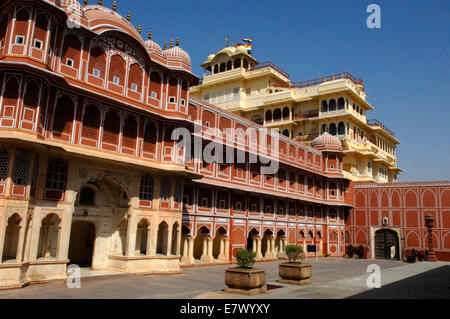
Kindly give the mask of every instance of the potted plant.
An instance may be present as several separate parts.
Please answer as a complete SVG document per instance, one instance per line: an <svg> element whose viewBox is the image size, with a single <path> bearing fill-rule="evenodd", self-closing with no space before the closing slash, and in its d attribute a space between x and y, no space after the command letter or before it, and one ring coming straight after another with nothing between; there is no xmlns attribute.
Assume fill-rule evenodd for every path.
<svg viewBox="0 0 450 319"><path fill-rule="evenodd" d="M289 260L288 262L282 263L279 266L279 275L282 279L278 281L281 283L303 285L312 283L310 279L312 275L311 265L307 263L297 262L297 259L304 256L303 247L295 245L287 245L285 248L285 252Z"/></svg>
<svg viewBox="0 0 450 319"><path fill-rule="evenodd" d="M255 262L256 253L245 249L239 249L236 256L238 267L228 268L225 272L225 283L228 287L224 292L230 293L234 293L248 295L254 295L263 293L266 291L263 287L265 284L265 270L253 268Z"/></svg>

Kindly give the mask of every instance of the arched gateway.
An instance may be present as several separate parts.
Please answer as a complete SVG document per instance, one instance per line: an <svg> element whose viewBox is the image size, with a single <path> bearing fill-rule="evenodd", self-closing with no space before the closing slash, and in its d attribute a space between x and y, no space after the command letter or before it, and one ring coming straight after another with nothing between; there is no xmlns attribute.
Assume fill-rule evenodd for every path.
<svg viewBox="0 0 450 319"><path fill-rule="evenodd" d="M394 231L390 229L381 229L375 232L375 259L394 259L399 260L400 253L399 250L399 241L398 234Z"/></svg>

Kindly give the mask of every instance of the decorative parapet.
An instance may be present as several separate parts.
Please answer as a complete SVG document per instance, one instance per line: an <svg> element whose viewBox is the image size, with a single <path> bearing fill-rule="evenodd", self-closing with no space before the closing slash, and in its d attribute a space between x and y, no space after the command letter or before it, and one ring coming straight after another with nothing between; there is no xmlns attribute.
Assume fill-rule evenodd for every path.
<svg viewBox="0 0 450 319"><path fill-rule="evenodd" d="M426 187L435 186L450 186L450 180L445 180L441 181L423 181L403 182L381 183L355 183L354 187L355 189L374 188L378 188L399 187L407 187L428 186Z"/></svg>

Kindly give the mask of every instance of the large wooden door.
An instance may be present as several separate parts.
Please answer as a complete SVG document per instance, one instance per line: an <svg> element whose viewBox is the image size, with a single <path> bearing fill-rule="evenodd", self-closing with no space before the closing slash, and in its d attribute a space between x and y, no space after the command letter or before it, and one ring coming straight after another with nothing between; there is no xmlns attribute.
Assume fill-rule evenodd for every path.
<svg viewBox="0 0 450 319"><path fill-rule="evenodd" d="M397 233L395 231L388 229L382 229L375 232L375 255L376 259L394 259L399 260L399 242ZM394 258L390 255L394 252ZM392 247L396 247L393 251Z"/></svg>

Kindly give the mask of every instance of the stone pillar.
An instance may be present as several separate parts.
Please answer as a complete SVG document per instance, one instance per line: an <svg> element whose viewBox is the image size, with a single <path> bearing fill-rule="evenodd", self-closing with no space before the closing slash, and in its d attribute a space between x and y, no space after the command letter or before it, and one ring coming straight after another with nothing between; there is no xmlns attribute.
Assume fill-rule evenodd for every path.
<svg viewBox="0 0 450 319"><path fill-rule="evenodd" d="M2 213L0 216L0 264L2 263L3 255L4 244L6 232L7 223L6 214L6 208L5 206L5 212L1 211L0 212Z"/></svg>
<svg viewBox="0 0 450 319"><path fill-rule="evenodd" d="M271 257L273 258L277 258L277 255L275 247L275 237L271 237L270 242L271 240Z"/></svg>
<svg viewBox="0 0 450 319"><path fill-rule="evenodd" d="M195 262L194 255L194 238L192 237L188 237L188 259L189 263L193 264Z"/></svg>
<svg viewBox="0 0 450 319"><path fill-rule="evenodd" d="M17 263L21 263L23 260L22 256L23 252L24 243L25 239L25 234L27 222L26 218L22 220L20 227L18 244L16 257L16 261ZM0 255L0 259L2 256L3 255Z"/></svg>
<svg viewBox="0 0 450 319"><path fill-rule="evenodd" d="M183 253L180 260L181 263L185 263L185 264L189 263L188 255L189 253L189 247L188 238L190 238L186 236L185 238L184 236L183 247Z"/></svg>
<svg viewBox="0 0 450 319"><path fill-rule="evenodd" d="M261 251L261 244L262 238L260 237L256 237L257 246L256 255L256 260L260 260L264 258L263 257Z"/></svg>
<svg viewBox="0 0 450 319"><path fill-rule="evenodd" d="M208 260L207 252L208 250L207 243L207 239L205 236L202 241L202 254L200 258L200 261L205 262L209 261Z"/></svg>
<svg viewBox="0 0 450 319"><path fill-rule="evenodd" d="M150 242L149 244L150 250L147 255L154 256L156 255L157 244L158 226L153 223L152 223L150 227L150 235L148 239Z"/></svg>
<svg viewBox="0 0 450 319"><path fill-rule="evenodd" d="M227 237L224 238L225 242L225 257L227 261L230 261L229 250L229 238Z"/></svg>
<svg viewBox="0 0 450 319"><path fill-rule="evenodd" d="M136 242L136 235L137 225L134 221L134 219L131 214L130 214L128 218L127 232L125 256L129 257L133 255L135 250L133 246Z"/></svg>
<svg viewBox="0 0 450 319"><path fill-rule="evenodd" d="M179 256L181 255L181 229L179 226L177 233L176 241L177 241L176 251L176 255Z"/></svg>
<svg viewBox="0 0 450 319"><path fill-rule="evenodd" d="M40 234L42 219L37 216L37 211L33 212L33 217L30 224L30 228L29 232L30 240L29 256L28 261L33 261L37 260L38 248L39 248Z"/></svg>
<svg viewBox="0 0 450 319"><path fill-rule="evenodd" d="M220 260L227 260L226 255L225 249L226 241L226 237L224 236L220 236L220 252L218 258Z"/></svg>
<svg viewBox="0 0 450 319"><path fill-rule="evenodd" d="M208 237L208 256L211 262L214 261L213 252L213 237Z"/></svg>
<svg viewBox="0 0 450 319"><path fill-rule="evenodd" d="M151 252L153 249L154 244L151 237L152 234L150 224L146 230L147 232L147 241L146 252L146 256L148 256L152 253Z"/></svg>
<svg viewBox="0 0 450 319"><path fill-rule="evenodd" d="M167 245L166 255L169 256L172 254L172 236L173 226L169 226L168 228L168 232Z"/></svg>

